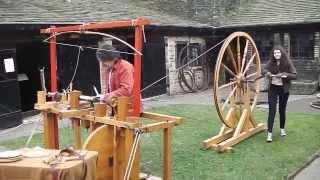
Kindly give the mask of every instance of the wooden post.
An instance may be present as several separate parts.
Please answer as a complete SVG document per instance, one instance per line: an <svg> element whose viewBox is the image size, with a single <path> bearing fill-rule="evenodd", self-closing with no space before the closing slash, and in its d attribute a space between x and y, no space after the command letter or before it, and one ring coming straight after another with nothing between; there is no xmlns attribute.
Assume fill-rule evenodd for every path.
<svg viewBox="0 0 320 180"><path fill-rule="evenodd" d="M115 167L116 177L115 179L123 179L124 177L126 168L128 164L129 156L133 146L134 136L135 138L134 131L135 130L123 128L118 128L117 132L116 133L117 151L116 153L117 167ZM116 120L123 121L127 121L128 110L129 108L130 98L128 97L118 97L118 104L117 109ZM140 149L138 146L136 155L133 162L132 169L130 173L130 179L134 180L139 179L139 174L140 174L139 170L140 166L139 161L140 161L140 157L139 152L140 154Z"/></svg>
<svg viewBox="0 0 320 180"><path fill-rule="evenodd" d="M53 36L50 40L50 69L51 87L51 92L56 92L57 90L57 51L56 40L56 36ZM52 133L55 143L55 148L58 149L59 149L59 135L58 130L59 132L58 125L58 121L55 115L54 118L50 118L52 122L49 123L51 127L52 126L54 132ZM57 28L54 26L49 27L52 29ZM51 35L55 35L55 33L53 31Z"/></svg>
<svg viewBox="0 0 320 180"><path fill-rule="evenodd" d="M106 115L107 107L106 103L95 103L94 106L94 115L97 117L105 117ZM102 125L101 123L91 122L91 130L95 130L97 128Z"/></svg>
<svg viewBox="0 0 320 180"><path fill-rule="evenodd" d="M81 147L81 132L80 119L76 118L71 118L72 122L73 131L74 135L74 144L76 149L80 149ZM71 109L78 109L80 104L79 103L79 97L81 94L81 92L79 91L71 91L69 96L70 104Z"/></svg>
<svg viewBox="0 0 320 180"><path fill-rule="evenodd" d="M57 149L59 148L59 144L57 123L57 119L55 114L50 113L46 112L42 112L43 117L44 121L44 144L45 148L52 149ZM37 103L40 104L45 104L46 102L46 92L44 91L38 91L37 94Z"/></svg>
<svg viewBox="0 0 320 180"><path fill-rule="evenodd" d="M46 92L44 91L38 91L37 94L37 103L40 104L45 104L46 102Z"/></svg>
<svg viewBox="0 0 320 180"><path fill-rule="evenodd" d="M81 149L82 142L81 141L81 132L80 119L76 118L72 118L72 124L74 136L74 141L75 141L74 143L75 149Z"/></svg>
<svg viewBox="0 0 320 180"><path fill-rule="evenodd" d="M79 108L79 98L81 94L81 92L79 91L71 91L69 95L69 101L71 109L75 109Z"/></svg>
<svg viewBox="0 0 320 180"><path fill-rule="evenodd" d="M140 91L141 85L141 72L142 56L136 53L135 52L134 61L134 78L133 97L133 109L134 107L133 114L135 116L139 116L141 112L141 95ZM143 39L142 26L136 26L135 29L135 48L140 52L142 52L143 42L142 41Z"/></svg>
<svg viewBox="0 0 320 180"><path fill-rule="evenodd" d="M99 146L96 148L92 148L92 150L98 149L101 147L105 147L103 152L98 155L98 159L97 178L95 179L104 180L117 180L115 172L116 162L115 157L115 153L117 153L116 149L115 136L115 130L114 126L104 125L100 123L95 123L94 122L93 127L95 130L92 134L96 133L100 128L104 128L103 132L99 132L105 134L104 139L98 140L96 146ZM94 106L94 113L95 117L105 117L107 112L107 107L106 103L95 103ZM98 143L103 143L103 145L99 145Z"/></svg>
<svg viewBox="0 0 320 180"><path fill-rule="evenodd" d="M65 93L63 93L61 98L61 102L64 103L68 102L67 101L67 94Z"/></svg>
<svg viewBox="0 0 320 180"><path fill-rule="evenodd" d="M59 132L57 131L56 130L55 125L55 121L57 121L56 115L52 113L43 112L44 124L44 145L46 149L59 149L59 139L55 138L58 137L59 137L57 133Z"/></svg>
<svg viewBox="0 0 320 180"><path fill-rule="evenodd" d="M163 136L164 148L163 152L164 156L163 162L164 161L163 173L164 175L163 179L166 180L171 180L172 178L172 128L165 128L163 131L164 135Z"/></svg>
<svg viewBox="0 0 320 180"><path fill-rule="evenodd" d="M96 103L95 102L94 107L95 116L99 117L103 117L106 116L106 109L107 107L105 103Z"/></svg>
<svg viewBox="0 0 320 180"><path fill-rule="evenodd" d="M117 111L117 115L116 113L117 120L121 121L125 121L126 118L128 113L129 105L130 98L128 97L118 97L118 102Z"/></svg>

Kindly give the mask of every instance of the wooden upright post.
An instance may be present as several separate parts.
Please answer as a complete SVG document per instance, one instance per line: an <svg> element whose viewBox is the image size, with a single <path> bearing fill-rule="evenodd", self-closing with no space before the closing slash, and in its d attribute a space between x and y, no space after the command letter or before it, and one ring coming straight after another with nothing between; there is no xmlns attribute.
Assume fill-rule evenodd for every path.
<svg viewBox="0 0 320 180"><path fill-rule="evenodd" d="M76 149L80 149L81 147L81 132L80 119L78 118L71 118L72 124L74 135L74 140L75 144L74 144ZM79 91L71 91L69 95L70 105L71 109L78 109L79 107L79 97L81 94L81 92Z"/></svg>
<svg viewBox="0 0 320 180"><path fill-rule="evenodd" d="M44 122L44 144L45 148L52 149L58 149L59 141L55 138L59 136L58 135L57 129L55 129L55 122L57 119L55 114L43 111L42 114ZM37 94L37 103L38 105L42 105L46 103L46 92L44 91L38 91Z"/></svg>
<svg viewBox="0 0 320 180"><path fill-rule="evenodd" d="M51 92L55 92L58 90L57 87L57 53L56 40L56 36L55 36L50 39L50 69L51 87ZM53 122L46 123L53 129L51 130L53 130L51 139L52 137L54 140L55 146L54 144L54 149L59 149L59 138L58 121L56 116L50 116L49 120ZM54 26L49 27L53 29L56 27ZM52 35L56 34L53 31Z"/></svg>
<svg viewBox="0 0 320 180"><path fill-rule="evenodd" d="M38 91L37 94L37 104L45 104L46 102L46 92L44 91Z"/></svg>
<svg viewBox="0 0 320 180"><path fill-rule="evenodd" d="M44 128L44 145L46 149L59 149L59 143L58 139L55 138L58 137L58 134L55 133L58 133L55 128L55 122L57 119L56 114L45 112L43 112Z"/></svg>
<svg viewBox="0 0 320 180"><path fill-rule="evenodd" d="M141 59L142 61L141 55L140 55L136 53L134 57L134 80L133 99L133 115L136 116L140 116L141 110L141 95L140 91L141 85ZM135 48L140 52L142 52L142 43L143 37L142 30L142 26L136 26L135 29Z"/></svg>
<svg viewBox="0 0 320 180"><path fill-rule="evenodd" d="M172 129L171 127L169 128L165 128L163 131L164 135L163 136L164 149L163 151L164 157L163 162L164 160L163 175L163 179L166 180L171 180L172 178Z"/></svg>
<svg viewBox="0 0 320 180"><path fill-rule="evenodd" d="M134 136L135 138L134 131L135 130L123 128L119 128L117 132L117 156L116 158L118 167L114 167L117 169L117 178L114 179L123 179L125 174L126 166L127 168L130 153L133 146ZM116 116L118 121L126 121L129 107L130 99L129 97L119 97L118 99L117 114ZM134 158L132 169L130 173L130 179L134 180L139 179L139 162L140 158L139 153L139 148L138 146L136 155Z"/></svg>
<svg viewBox="0 0 320 180"><path fill-rule="evenodd" d="M79 91L71 91L69 95L69 101L71 110L72 109L78 109L80 104L79 103L79 98L81 94L81 92Z"/></svg>
<svg viewBox="0 0 320 180"><path fill-rule="evenodd" d="M97 117L102 117L106 116L107 107L106 103L95 103L94 106L94 115ZM97 128L102 125L101 123L91 122L91 131L95 130Z"/></svg>

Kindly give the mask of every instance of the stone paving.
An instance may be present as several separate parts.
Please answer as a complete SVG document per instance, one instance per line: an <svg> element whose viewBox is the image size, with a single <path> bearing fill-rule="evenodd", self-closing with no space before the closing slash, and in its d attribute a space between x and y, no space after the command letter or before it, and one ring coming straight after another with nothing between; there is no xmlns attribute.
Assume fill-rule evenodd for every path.
<svg viewBox="0 0 320 180"><path fill-rule="evenodd" d="M302 169L293 179L296 180L319 180L320 178L320 159L318 155L318 158L317 158L311 162L308 166Z"/></svg>

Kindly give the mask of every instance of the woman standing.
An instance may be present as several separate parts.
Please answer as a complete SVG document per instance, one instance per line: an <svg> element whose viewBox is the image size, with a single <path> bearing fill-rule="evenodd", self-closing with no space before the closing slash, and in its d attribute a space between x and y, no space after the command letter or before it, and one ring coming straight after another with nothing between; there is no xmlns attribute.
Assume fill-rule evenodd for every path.
<svg viewBox="0 0 320 180"><path fill-rule="evenodd" d="M269 106L268 125L267 142L272 142L272 133L275 115L276 113L276 109L278 98L279 100L280 127L280 136L286 136L285 126L286 116L286 108L289 95L289 89L291 85L291 80L296 79L297 75L296 69L287 54L283 47L277 46L271 51L269 60L266 65L265 69L265 73L269 80L268 102Z"/></svg>

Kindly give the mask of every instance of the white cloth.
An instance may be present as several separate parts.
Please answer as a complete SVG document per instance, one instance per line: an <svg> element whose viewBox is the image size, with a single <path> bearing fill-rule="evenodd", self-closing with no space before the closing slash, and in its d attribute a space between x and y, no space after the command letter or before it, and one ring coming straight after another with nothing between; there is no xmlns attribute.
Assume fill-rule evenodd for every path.
<svg viewBox="0 0 320 180"><path fill-rule="evenodd" d="M273 76L272 79L271 83L274 85L281 86L283 85L282 78L281 77L277 77Z"/></svg>
<svg viewBox="0 0 320 180"><path fill-rule="evenodd" d="M282 78L281 77L277 77L273 76L271 82L273 85L282 86L283 85ZM280 64L280 62L278 59L277 61L277 66L281 65Z"/></svg>

